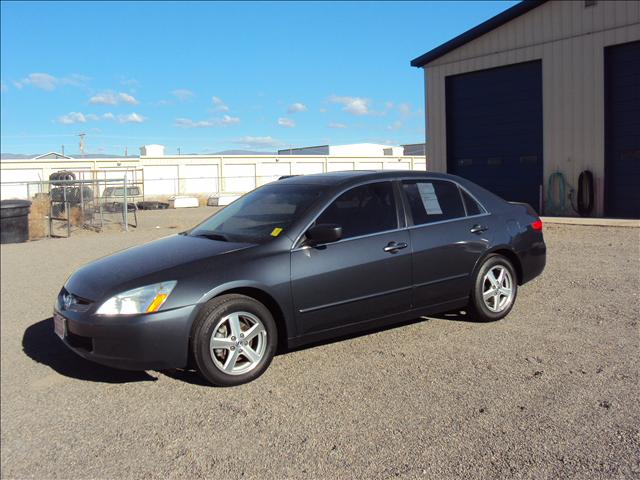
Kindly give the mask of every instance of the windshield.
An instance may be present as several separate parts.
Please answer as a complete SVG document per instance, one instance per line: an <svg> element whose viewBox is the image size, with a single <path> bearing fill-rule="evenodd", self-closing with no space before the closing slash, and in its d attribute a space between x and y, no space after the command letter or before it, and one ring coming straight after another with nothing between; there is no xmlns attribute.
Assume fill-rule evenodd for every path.
<svg viewBox="0 0 640 480"><path fill-rule="evenodd" d="M216 240L240 242L262 243L279 236L320 196L323 190L319 185L302 185L270 184L250 192L218 212L190 231L189 236L205 236Z"/></svg>

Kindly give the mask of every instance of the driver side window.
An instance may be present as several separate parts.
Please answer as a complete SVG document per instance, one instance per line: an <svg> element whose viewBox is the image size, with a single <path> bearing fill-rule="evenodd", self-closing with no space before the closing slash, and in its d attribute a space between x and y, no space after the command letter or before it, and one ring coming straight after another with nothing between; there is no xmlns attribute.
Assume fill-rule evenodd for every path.
<svg viewBox="0 0 640 480"><path fill-rule="evenodd" d="M395 199L391 182L379 182L352 188L335 199L316 220L316 224L339 224L342 228L342 238L348 238L392 230L398 228Z"/></svg>

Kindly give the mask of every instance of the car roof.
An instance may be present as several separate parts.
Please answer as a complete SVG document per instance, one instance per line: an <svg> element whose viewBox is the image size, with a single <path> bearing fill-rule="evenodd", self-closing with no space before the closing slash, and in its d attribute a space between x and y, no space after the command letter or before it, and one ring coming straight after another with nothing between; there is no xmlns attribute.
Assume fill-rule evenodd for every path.
<svg viewBox="0 0 640 480"><path fill-rule="evenodd" d="M368 180L392 180L398 178L423 178L427 177L432 178L452 178L452 176L446 174L423 171L391 170L350 170L348 171L340 171L316 174L301 175L288 177L280 180L283 184L342 186Z"/></svg>

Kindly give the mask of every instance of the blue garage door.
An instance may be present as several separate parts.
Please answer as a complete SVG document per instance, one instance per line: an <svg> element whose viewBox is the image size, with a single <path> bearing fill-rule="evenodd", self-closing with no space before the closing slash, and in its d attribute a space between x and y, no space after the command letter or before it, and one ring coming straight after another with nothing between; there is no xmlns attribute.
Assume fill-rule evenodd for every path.
<svg viewBox="0 0 640 480"><path fill-rule="evenodd" d="M613 217L640 218L640 42L634 42L605 48L605 215Z"/></svg>
<svg viewBox="0 0 640 480"><path fill-rule="evenodd" d="M447 171L466 178L510 201L527 202L538 211L540 199L540 188L543 177L542 90L541 61L534 61L447 77L446 84Z"/></svg>

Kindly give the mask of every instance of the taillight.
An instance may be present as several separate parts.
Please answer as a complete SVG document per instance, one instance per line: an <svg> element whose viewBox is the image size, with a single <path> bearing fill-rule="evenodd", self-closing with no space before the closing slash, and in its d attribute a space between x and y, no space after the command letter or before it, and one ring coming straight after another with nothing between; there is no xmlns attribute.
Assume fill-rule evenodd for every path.
<svg viewBox="0 0 640 480"><path fill-rule="evenodd" d="M534 231L542 231L543 225L542 221L539 219L538 219L532 223L531 226L532 227Z"/></svg>

